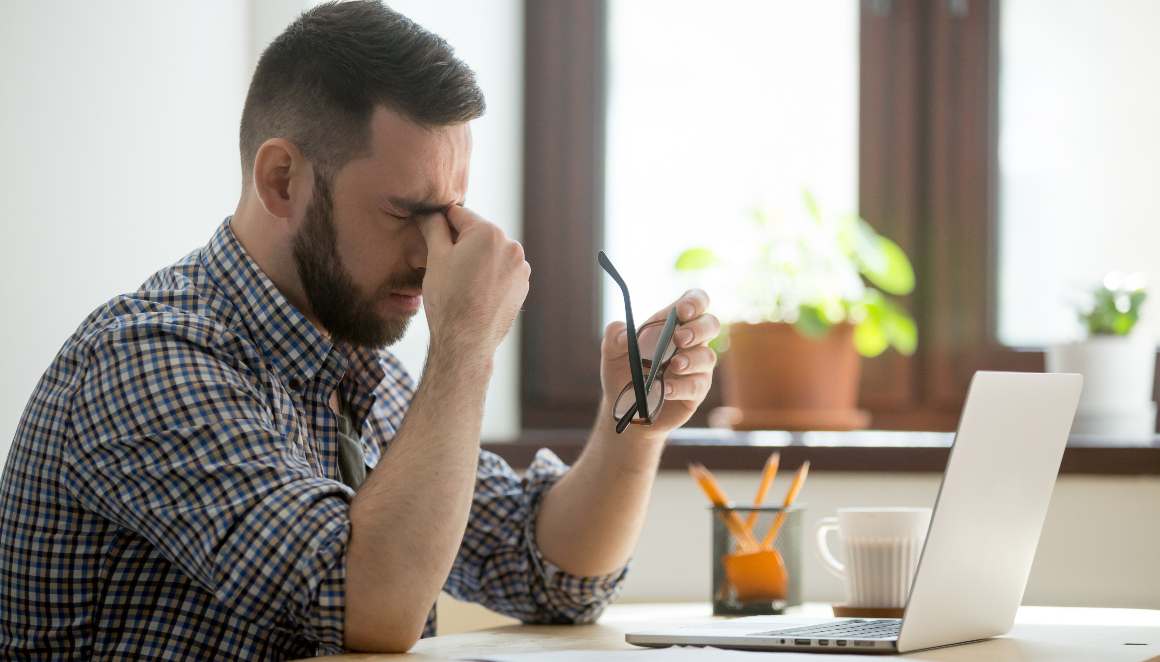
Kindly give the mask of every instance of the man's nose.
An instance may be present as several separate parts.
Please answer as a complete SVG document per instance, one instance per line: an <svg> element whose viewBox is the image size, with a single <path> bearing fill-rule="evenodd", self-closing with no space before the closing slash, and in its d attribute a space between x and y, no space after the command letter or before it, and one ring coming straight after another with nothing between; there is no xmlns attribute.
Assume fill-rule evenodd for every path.
<svg viewBox="0 0 1160 662"><path fill-rule="evenodd" d="M417 271L425 271L427 256L427 249L426 242L416 223L409 231L406 241L406 259L409 266Z"/></svg>

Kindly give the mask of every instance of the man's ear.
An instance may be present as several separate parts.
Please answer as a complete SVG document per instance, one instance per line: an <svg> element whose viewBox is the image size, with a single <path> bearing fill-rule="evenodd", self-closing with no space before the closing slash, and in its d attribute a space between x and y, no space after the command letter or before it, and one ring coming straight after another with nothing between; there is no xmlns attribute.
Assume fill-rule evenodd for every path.
<svg viewBox="0 0 1160 662"><path fill-rule="evenodd" d="M281 138L270 138L259 147L255 156L252 186L257 197L268 214L279 219L292 220L302 215L312 196L313 176L312 166L293 143Z"/></svg>

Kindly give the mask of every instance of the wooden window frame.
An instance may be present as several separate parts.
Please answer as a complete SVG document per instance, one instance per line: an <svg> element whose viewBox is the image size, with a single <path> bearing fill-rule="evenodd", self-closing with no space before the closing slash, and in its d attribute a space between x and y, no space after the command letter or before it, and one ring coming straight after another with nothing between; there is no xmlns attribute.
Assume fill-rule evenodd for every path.
<svg viewBox="0 0 1160 662"><path fill-rule="evenodd" d="M871 411L875 429L953 431L970 381L975 370L1044 370L1043 349L1012 349L997 341L997 193L999 0L862 0L860 21L859 126L859 208L864 217L900 244L915 261L917 290L905 301L919 327L919 350L910 358L891 353L864 362L861 405ZM603 242L607 11L605 0L525 0L525 55L524 244L535 274L523 315L521 342L521 422L524 429L588 427L597 406L601 285L594 255ZM721 401L715 389L691 424L704 425L706 411Z"/></svg>

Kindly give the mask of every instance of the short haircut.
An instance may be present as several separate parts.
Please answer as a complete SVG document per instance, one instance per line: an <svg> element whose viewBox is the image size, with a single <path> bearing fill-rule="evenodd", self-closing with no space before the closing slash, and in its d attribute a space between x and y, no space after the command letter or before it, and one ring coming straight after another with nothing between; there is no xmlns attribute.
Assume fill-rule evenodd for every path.
<svg viewBox="0 0 1160 662"><path fill-rule="evenodd" d="M281 137L295 144L328 179L350 159L370 153L370 120L376 106L384 106L423 126L446 126L470 121L484 114L485 102L472 70L456 56L446 41L376 0L356 0L344 2L326 2L301 14L261 55L247 93L240 126L240 147L244 189L250 185L257 149L269 138Z"/></svg>

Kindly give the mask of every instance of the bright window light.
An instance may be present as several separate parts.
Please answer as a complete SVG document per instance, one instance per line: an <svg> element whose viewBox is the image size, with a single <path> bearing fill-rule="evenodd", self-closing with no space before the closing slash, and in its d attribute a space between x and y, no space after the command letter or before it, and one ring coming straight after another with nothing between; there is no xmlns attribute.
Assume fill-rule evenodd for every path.
<svg viewBox="0 0 1160 662"><path fill-rule="evenodd" d="M857 210L858 25L860 9L856 0L809 2L785 0L731 0L709 3L680 0L611 0L604 247L630 286L639 320L679 296L690 282L674 272L674 259L687 247L712 244L728 257L746 246L744 227L756 206L767 205L793 215L803 210L801 190L808 188L825 208L839 213ZM605 322L624 318L622 300L610 279L603 279ZM730 307L728 283L711 288L717 310Z"/></svg>
<svg viewBox="0 0 1160 662"><path fill-rule="evenodd" d="M1037 346L1077 338L1082 333L1072 307L1081 293L1097 285L1108 271L1143 273L1151 294L1143 309L1142 331L1155 336L1160 310L1160 103L1160 51L1155 44L1160 28L1160 3L1150 0L1118 0L1106 3L1058 2L1051 0L1004 0L1001 5L1000 109L999 268L999 340L1011 346Z"/></svg>

